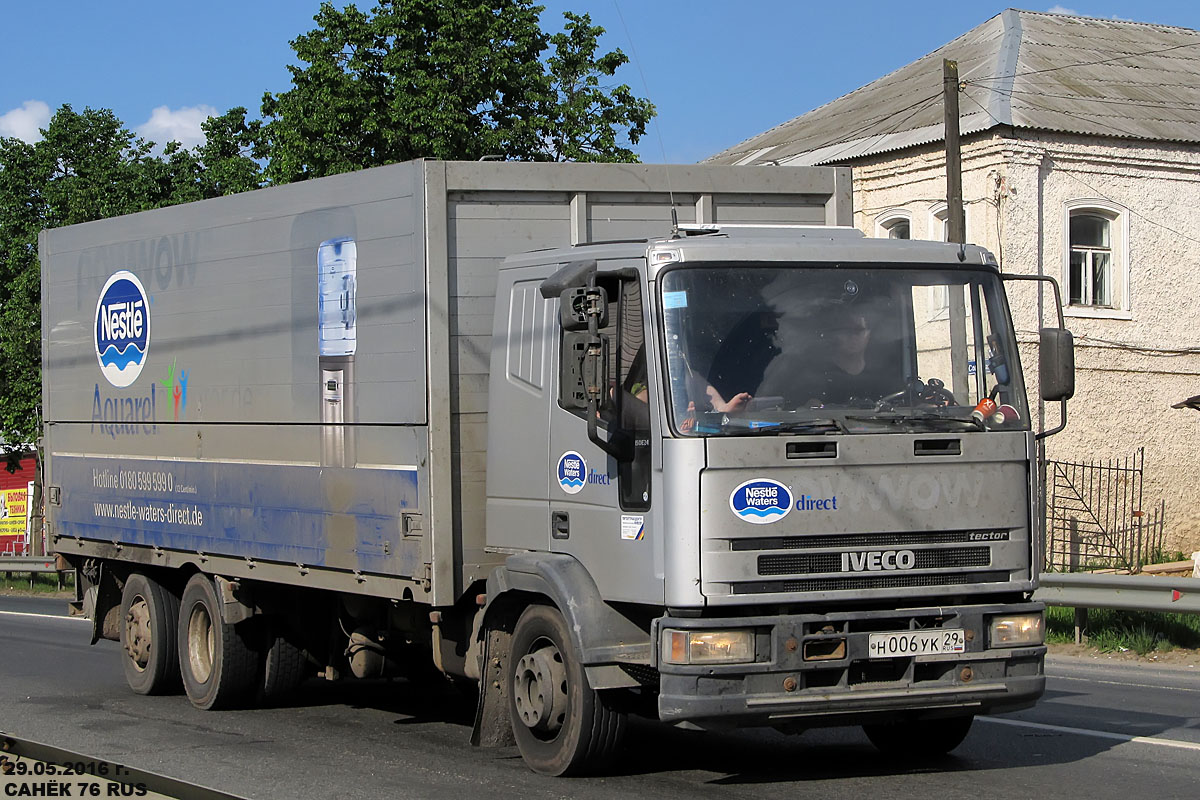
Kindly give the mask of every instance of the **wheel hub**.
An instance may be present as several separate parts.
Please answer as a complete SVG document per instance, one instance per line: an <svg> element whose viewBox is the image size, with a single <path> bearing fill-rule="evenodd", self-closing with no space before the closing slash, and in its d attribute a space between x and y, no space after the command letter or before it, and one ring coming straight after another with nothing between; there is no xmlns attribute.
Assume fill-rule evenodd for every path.
<svg viewBox="0 0 1200 800"><path fill-rule="evenodd" d="M187 639L188 647L188 659L192 674L199 683L207 682L213 670L215 642L214 637L213 622L203 605L196 603L189 616Z"/></svg>
<svg viewBox="0 0 1200 800"><path fill-rule="evenodd" d="M545 644L524 656L517 663L513 687L515 703L519 718L531 730L549 734L557 733L562 727L567 706L566 670L561 653L553 644Z"/></svg>
<svg viewBox="0 0 1200 800"><path fill-rule="evenodd" d="M144 671L149 663L151 643L150 624L148 603L143 597L137 596L131 604L125 621L126 625L125 649L134 666L139 672Z"/></svg>

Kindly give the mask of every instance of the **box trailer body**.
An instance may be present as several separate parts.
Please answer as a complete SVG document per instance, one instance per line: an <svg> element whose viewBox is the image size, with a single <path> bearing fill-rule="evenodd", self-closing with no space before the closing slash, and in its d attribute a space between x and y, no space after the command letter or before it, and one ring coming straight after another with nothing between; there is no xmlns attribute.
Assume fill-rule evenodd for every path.
<svg viewBox="0 0 1200 800"><path fill-rule="evenodd" d="M534 249L660 234L669 228L672 198L681 220L848 224L848 174L817 171L804 178L764 170L724 171L693 167L616 166L453 163L418 161L50 231L42 236L46 445L50 484L64 487L63 505L52 506L52 533L81 541L114 541L169 551L312 568L321 586L365 593L402 594L405 589L435 605L451 605L498 560L485 552L484 510L487 393L497 268L504 257ZM151 341L139 379L121 388L102 376L92 334L104 283L120 270L137 275L146 294ZM323 242L351 238L357 246L357 353L323 357L318 338L318 252ZM341 405L353 472L329 461L322 363L353 359L355 379ZM114 464L93 477L91 456L133 459L124 469L151 473L154 460L168 459L185 493L124 486ZM161 513L179 512L188 522L95 517L94 503L168 500Z"/></svg>
<svg viewBox="0 0 1200 800"><path fill-rule="evenodd" d="M94 635L122 640L131 686L159 692L179 677L202 708L277 687L281 659L333 674L378 675L421 650L444 672L481 681L477 741L516 740L533 768L557 774L588 768L608 751L578 742L580 725L621 726L616 693L660 719L695 725L872 723L879 742L919 729L948 746L974 713L1029 705L1043 690L1040 607L1028 601L1035 579L1037 459L1006 300L993 258L977 247L864 240L851 232L849 170L417 161L43 232L43 399L48 531L57 551L79 570L77 605L94 617ZM899 332L867 334L895 365L911 364L894 395L855 412L811 398L803 415L766 391L772 373L803 373L802 357L784 370L756 352L788 356L783 319L823 320L830 306ZM759 402L727 400L750 374ZM892 410L900 402L942 410L904 418ZM573 693L546 699L544 671ZM207 646L211 664L197 672L187 653ZM1023 632L998 644L996 626Z"/></svg>

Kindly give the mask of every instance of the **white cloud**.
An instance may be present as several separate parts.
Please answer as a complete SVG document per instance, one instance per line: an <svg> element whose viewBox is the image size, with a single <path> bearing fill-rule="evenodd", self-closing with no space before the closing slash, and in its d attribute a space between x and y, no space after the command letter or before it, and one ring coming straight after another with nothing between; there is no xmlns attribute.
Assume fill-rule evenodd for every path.
<svg viewBox="0 0 1200 800"><path fill-rule="evenodd" d="M157 144L159 149L170 141L177 141L185 147L192 147L206 140L200 126L208 117L219 115L217 109L207 105L184 107L174 110L165 105L153 108L150 119L136 128L136 134Z"/></svg>
<svg viewBox="0 0 1200 800"><path fill-rule="evenodd" d="M1047 10L1047 13L1075 16L1080 16L1076 10L1059 5L1055 5Z"/></svg>
<svg viewBox="0 0 1200 800"><path fill-rule="evenodd" d="M17 138L29 143L33 143L41 139L40 129L45 128L49 123L51 115L49 106L45 102L34 100L24 102L20 108L13 109L0 116L0 136Z"/></svg>

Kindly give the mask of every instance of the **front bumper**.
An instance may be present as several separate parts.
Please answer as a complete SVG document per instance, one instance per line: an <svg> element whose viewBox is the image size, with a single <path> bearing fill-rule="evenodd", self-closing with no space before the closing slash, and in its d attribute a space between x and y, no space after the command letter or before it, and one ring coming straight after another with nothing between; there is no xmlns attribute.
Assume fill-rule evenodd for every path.
<svg viewBox="0 0 1200 800"><path fill-rule="evenodd" d="M690 722L701 727L780 725L811 727L918 718L1013 711L1030 706L1044 693L1044 645L1004 648L988 648L986 618L994 614L1034 613L1045 609L1039 603L1024 603L756 617L689 618L663 617L655 622L654 642L660 642L662 628L691 629L754 628L757 658L754 664L688 666L660 663L656 647L655 659L660 678L659 717L666 722ZM870 633L937 629L963 628L967 639L964 653L894 658L869 658L867 648Z"/></svg>

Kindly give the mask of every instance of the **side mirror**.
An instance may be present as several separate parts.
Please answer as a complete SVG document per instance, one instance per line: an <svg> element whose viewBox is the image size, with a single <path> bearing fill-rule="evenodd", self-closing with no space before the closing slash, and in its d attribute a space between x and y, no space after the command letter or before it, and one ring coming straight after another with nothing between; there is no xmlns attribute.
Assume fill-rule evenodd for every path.
<svg viewBox="0 0 1200 800"><path fill-rule="evenodd" d="M608 408L612 403L608 393L608 368L610 346L607 337L590 335L585 332L567 332L563 338L560 371L560 399L564 407L574 409L588 409L591 402L596 402L597 410Z"/></svg>
<svg viewBox="0 0 1200 800"><path fill-rule="evenodd" d="M590 338L588 334L579 332L568 332L563 335L560 365L560 401L565 408L574 409L588 409L589 401L585 387L584 366L588 343Z"/></svg>
<svg viewBox="0 0 1200 800"><path fill-rule="evenodd" d="M608 406L609 398L607 394L608 384L608 362L609 348L607 338L603 336L592 337L587 345L583 360L582 376L584 383L585 394L589 402L594 401L599 409Z"/></svg>
<svg viewBox="0 0 1200 800"><path fill-rule="evenodd" d="M598 424L602 409L613 407L608 391L609 339L602 335L589 335L581 364L581 376L587 403L586 417L588 437L591 442L619 462L629 461L632 457L631 439L620 427L616 419L609 421L609 438L602 436Z"/></svg>
<svg viewBox="0 0 1200 800"><path fill-rule="evenodd" d="M608 323L608 300L606 291L601 287L577 287L564 290L560 296L560 324L564 331L589 331L589 319L594 315L597 320L597 328L605 328Z"/></svg>
<svg viewBox="0 0 1200 800"><path fill-rule="evenodd" d="M1039 376L1041 398L1048 401L1065 400L1073 396L1075 388L1073 337L1070 331L1063 328L1041 328L1040 333Z"/></svg>

